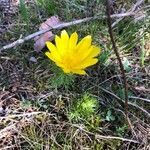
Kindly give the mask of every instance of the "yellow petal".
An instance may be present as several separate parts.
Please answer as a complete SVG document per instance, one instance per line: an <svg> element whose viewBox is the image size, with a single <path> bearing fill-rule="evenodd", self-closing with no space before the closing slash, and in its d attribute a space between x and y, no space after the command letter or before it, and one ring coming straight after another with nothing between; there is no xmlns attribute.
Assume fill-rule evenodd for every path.
<svg viewBox="0 0 150 150"><path fill-rule="evenodd" d="M56 62L56 65L62 68L64 68L64 64L63 64L60 62Z"/></svg>
<svg viewBox="0 0 150 150"><path fill-rule="evenodd" d="M63 30L61 33L61 39L64 40L69 40L69 36L67 32L65 31L67 30Z"/></svg>
<svg viewBox="0 0 150 150"><path fill-rule="evenodd" d="M91 47L91 51L89 55L87 56L91 57L95 57L99 55L101 51L101 49L99 47L93 46Z"/></svg>
<svg viewBox="0 0 150 150"><path fill-rule="evenodd" d="M68 34L64 29L61 33L61 50L64 55L66 52L67 52L69 43L69 38Z"/></svg>
<svg viewBox="0 0 150 150"><path fill-rule="evenodd" d="M55 38L55 43L57 48L61 48L61 41L60 37L56 35Z"/></svg>
<svg viewBox="0 0 150 150"><path fill-rule="evenodd" d="M85 37L78 43L78 44L76 48L79 53L81 53L86 50L91 46L92 39L90 35L89 35Z"/></svg>
<svg viewBox="0 0 150 150"><path fill-rule="evenodd" d="M62 68L65 73L70 73L71 71L70 70L66 68Z"/></svg>
<svg viewBox="0 0 150 150"><path fill-rule="evenodd" d="M83 69L87 67L91 66L97 63L98 61L98 59L96 58L91 59L90 57L90 59L86 59L86 60L79 64L75 67L73 68L76 69Z"/></svg>
<svg viewBox="0 0 150 150"><path fill-rule="evenodd" d="M84 60L90 58L96 57L100 52L100 48L93 45L89 48L89 51L88 49L86 53L88 54L86 55L85 56Z"/></svg>
<svg viewBox="0 0 150 150"><path fill-rule="evenodd" d="M76 74L85 75L87 73L83 70L79 69L74 69L76 70L71 70L71 72Z"/></svg>
<svg viewBox="0 0 150 150"><path fill-rule="evenodd" d="M45 52L45 55L50 59L53 61L55 61L55 59L51 54L50 52Z"/></svg>
<svg viewBox="0 0 150 150"><path fill-rule="evenodd" d="M69 42L69 49L74 49L77 43L78 39L78 35L75 31L70 37Z"/></svg>
<svg viewBox="0 0 150 150"><path fill-rule="evenodd" d="M57 51L57 49L55 45L48 41L47 43L46 41L46 45L50 51L51 52Z"/></svg>
<svg viewBox="0 0 150 150"><path fill-rule="evenodd" d="M82 62L87 60L88 59L92 59L92 58L97 56L100 52L100 48L93 45L90 47L90 48L83 52L81 53L83 54L78 54L77 59L75 59L79 62L77 63L82 63Z"/></svg>
<svg viewBox="0 0 150 150"><path fill-rule="evenodd" d="M45 55L50 59L55 62L60 62L61 60L60 55L56 52L51 53L49 52L45 52Z"/></svg>
<svg viewBox="0 0 150 150"><path fill-rule="evenodd" d="M89 53L89 49L91 45L92 40L91 36L87 36L82 40L81 41L77 46L77 48L76 46L77 51L76 55L83 59L86 57L87 57L87 56L90 52Z"/></svg>
<svg viewBox="0 0 150 150"><path fill-rule="evenodd" d="M55 42L57 50L61 57L63 57L62 45L61 38L60 37L56 35L55 38Z"/></svg>

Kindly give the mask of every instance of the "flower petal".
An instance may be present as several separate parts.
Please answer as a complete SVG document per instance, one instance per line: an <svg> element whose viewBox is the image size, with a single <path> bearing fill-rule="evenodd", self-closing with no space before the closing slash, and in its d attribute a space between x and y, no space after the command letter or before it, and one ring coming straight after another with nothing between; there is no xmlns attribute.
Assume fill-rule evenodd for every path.
<svg viewBox="0 0 150 150"><path fill-rule="evenodd" d="M76 70L71 70L71 72L76 74L85 75L87 73L83 70L79 69L74 69Z"/></svg>
<svg viewBox="0 0 150 150"><path fill-rule="evenodd" d="M87 50L91 45L92 39L90 35L89 35L85 37L78 43L78 44L76 48L78 53L83 53L83 51Z"/></svg>
<svg viewBox="0 0 150 150"><path fill-rule="evenodd" d="M76 58L76 61L78 61L78 63L82 63L82 62L87 60L88 59L92 59L92 58L97 56L100 52L100 48L93 45L90 47L90 48L83 52L81 53L83 54L78 54Z"/></svg>
<svg viewBox="0 0 150 150"><path fill-rule="evenodd" d="M75 31L70 37L69 42L69 49L74 49L77 43L78 39L78 35Z"/></svg>
<svg viewBox="0 0 150 150"><path fill-rule="evenodd" d="M67 32L64 30L61 32L61 40L65 40L66 43L66 40L69 40L69 36Z"/></svg>
<svg viewBox="0 0 150 150"><path fill-rule="evenodd" d="M56 52L51 52L53 53L47 52L45 52L45 55L50 59L55 62L60 62L61 60L60 55Z"/></svg>
<svg viewBox="0 0 150 150"><path fill-rule="evenodd" d="M48 41L47 40L46 45L48 48L50 52L58 51L57 50L57 49L55 45Z"/></svg>
<svg viewBox="0 0 150 150"><path fill-rule="evenodd" d="M70 73L71 71L70 70L66 68L62 68L65 73Z"/></svg>
<svg viewBox="0 0 150 150"><path fill-rule="evenodd" d="M86 56L87 58L87 55L91 52L88 51L91 45L92 40L91 36L86 36L85 38L80 41L76 48L77 49L76 52L77 50L76 55L78 56L83 59L80 60L83 60Z"/></svg>
<svg viewBox="0 0 150 150"><path fill-rule="evenodd" d="M57 49L60 49L61 47L61 41L60 37L56 35L55 38L55 42Z"/></svg>
<svg viewBox="0 0 150 150"><path fill-rule="evenodd" d="M69 38L68 34L64 29L61 33L61 50L64 55L66 52L67 52L69 43Z"/></svg>
<svg viewBox="0 0 150 150"><path fill-rule="evenodd" d="M53 61L55 61L55 59L50 52L45 52L45 55L50 59Z"/></svg>
<svg viewBox="0 0 150 150"><path fill-rule="evenodd" d="M89 48L89 51L88 49L86 53L88 54L86 55L85 56L84 60L90 58L96 57L100 52L100 48L93 45Z"/></svg>
<svg viewBox="0 0 150 150"><path fill-rule="evenodd" d="M86 59L86 60L79 64L75 67L73 68L76 69L83 69L87 67L91 66L97 63L98 61L98 59L96 58L91 59L90 57L90 59Z"/></svg>
<svg viewBox="0 0 150 150"><path fill-rule="evenodd" d="M101 49L100 48L95 46L91 46L91 51L89 55L87 56L92 57L96 57L99 53L100 55Z"/></svg>

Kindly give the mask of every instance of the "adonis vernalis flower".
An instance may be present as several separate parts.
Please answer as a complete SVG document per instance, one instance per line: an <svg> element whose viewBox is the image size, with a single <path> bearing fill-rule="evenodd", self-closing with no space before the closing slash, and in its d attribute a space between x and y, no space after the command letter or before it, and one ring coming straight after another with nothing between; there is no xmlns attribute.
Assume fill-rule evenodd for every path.
<svg viewBox="0 0 150 150"><path fill-rule="evenodd" d="M60 37L56 35L55 38L55 45L52 43L48 41L46 44L49 50L45 53L48 57L50 59L55 62L55 64L61 68L66 73L71 73L83 75L87 73L85 71L84 69L97 63L98 61L99 60L95 57L100 53L100 48L93 45L92 44L92 39L90 35L89 35L85 37L79 42L78 41L78 34L75 32L69 37L68 33L64 30L63 30Z"/></svg>

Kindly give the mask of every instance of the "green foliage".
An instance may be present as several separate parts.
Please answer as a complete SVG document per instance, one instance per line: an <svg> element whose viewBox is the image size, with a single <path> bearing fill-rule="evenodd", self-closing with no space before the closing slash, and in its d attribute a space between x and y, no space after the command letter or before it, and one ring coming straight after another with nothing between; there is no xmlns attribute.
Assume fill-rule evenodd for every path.
<svg viewBox="0 0 150 150"><path fill-rule="evenodd" d="M31 101L24 100L22 101L21 102L21 107L24 109L32 107L32 105Z"/></svg>
<svg viewBox="0 0 150 150"><path fill-rule="evenodd" d="M122 99L124 99L124 88L119 87L121 88L117 89L116 88L116 92L118 96ZM133 96L135 95L131 92L133 91L128 90L128 96Z"/></svg>
<svg viewBox="0 0 150 150"><path fill-rule="evenodd" d="M102 140L98 143L97 144L94 140L95 144L94 142L95 147L91 150L117 150L118 148L121 144L122 143L118 140Z"/></svg>
<svg viewBox="0 0 150 150"><path fill-rule="evenodd" d="M79 99L76 101L75 102L72 106L70 111L68 115L69 115L69 119L72 121L78 121L83 119L88 120L90 120L93 115L97 116L96 115L96 110L98 106L98 104L97 99L96 99L93 97L87 94L83 95L83 98Z"/></svg>
<svg viewBox="0 0 150 150"><path fill-rule="evenodd" d="M115 116L113 115L111 110L108 110L106 116L105 120L108 121L114 121L115 120Z"/></svg>
<svg viewBox="0 0 150 150"><path fill-rule="evenodd" d="M123 134L125 134L127 129L128 129L128 127L125 123L124 125L120 127L116 127L116 131L117 135L121 137L125 135Z"/></svg>
<svg viewBox="0 0 150 150"><path fill-rule="evenodd" d="M58 73L57 72L54 76L54 77L51 78L50 81L50 82L53 87L57 87L57 88L61 87L65 87L65 89L68 89L70 85L71 86L74 82L75 76L71 74L66 74L62 72Z"/></svg>
<svg viewBox="0 0 150 150"><path fill-rule="evenodd" d="M56 12L56 7L57 9L56 4L57 3L53 0L37 0L37 2L38 6L42 8L42 10L44 10L45 11L47 15L54 15Z"/></svg>
<svg viewBox="0 0 150 150"><path fill-rule="evenodd" d="M48 148L54 150L56 150L60 148L64 150L78 149L82 145L83 148L87 148L93 150L105 150L103 149L115 150L119 147L121 143L120 140L109 140L97 139L90 137L91 136L86 133L82 132L75 127L71 125L72 126L65 125L65 121L63 125L63 131L62 128L62 124L60 120L59 124L54 118L50 118L44 115L38 115L31 124L26 125L22 130L21 135L22 139L24 139L24 142L20 144L21 148L31 150L29 149L39 150Z"/></svg>
<svg viewBox="0 0 150 150"><path fill-rule="evenodd" d="M74 81L76 76L72 74L67 74L62 71L61 68L57 67L54 63L50 64L52 65L51 68L54 73L54 76L52 78L51 77L49 81L52 86L56 88L65 87L63 88L67 89L71 86L73 85Z"/></svg>
<svg viewBox="0 0 150 150"><path fill-rule="evenodd" d="M149 52L146 51L150 51L149 49L147 50L147 49L145 49L145 45L146 45L147 38L148 40L150 39L150 33L149 34L146 34L145 38L144 36L141 38L141 55L140 54L141 66L143 67L145 65L145 59L146 59L146 57L148 57L149 56ZM149 38L149 39L148 38Z"/></svg>
<svg viewBox="0 0 150 150"><path fill-rule="evenodd" d="M24 0L20 0L20 8L19 6L21 16L23 20L23 22L24 20L26 24L29 25L29 16L28 9L27 8Z"/></svg>
<svg viewBox="0 0 150 150"><path fill-rule="evenodd" d="M124 57L122 62L124 67L124 71L125 69L126 71L127 72L131 71L131 64L129 60L125 57Z"/></svg>
<svg viewBox="0 0 150 150"><path fill-rule="evenodd" d="M107 66L109 65L111 61L109 60L110 54L111 56L110 51L103 51L100 56L99 59L101 63Z"/></svg>
<svg viewBox="0 0 150 150"><path fill-rule="evenodd" d="M141 45L141 40L145 34L149 32L150 24L148 14L145 18L137 22L134 20L135 21L128 19L125 21L127 22L123 21L122 22L118 24L117 29L118 32L117 37L119 39L117 39L119 43L121 48L126 52L128 52L132 51L133 48L137 46Z"/></svg>

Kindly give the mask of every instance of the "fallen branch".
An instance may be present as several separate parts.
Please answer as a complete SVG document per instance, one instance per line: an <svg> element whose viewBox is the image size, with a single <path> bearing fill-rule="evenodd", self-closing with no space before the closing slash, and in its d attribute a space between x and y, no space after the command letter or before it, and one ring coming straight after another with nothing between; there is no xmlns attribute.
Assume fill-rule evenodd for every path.
<svg viewBox="0 0 150 150"><path fill-rule="evenodd" d="M139 6L145 1L143 0L139 0L133 5L134 6L125 13L133 13L137 8ZM113 27L117 24L123 19L124 19L125 16L122 16L122 17L115 21L112 25L112 27Z"/></svg>
<svg viewBox="0 0 150 150"><path fill-rule="evenodd" d="M69 22L63 23L60 24L53 27L51 27L45 30L41 30L32 34L29 35L24 38L21 38L9 44L4 46L1 48L0 49L0 53L5 50L8 49L9 49L24 43L25 42L30 40L37 36L38 36L52 30L60 29L71 26L87 22L89 21L98 19L98 20L102 19L106 19L107 17L103 15L100 17L101 16L97 17L90 17L77 20ZM135 12L126 12L128 13L114 14L109 17L113 18L115 18L126 17L133 16L137 13Z"/></svg>
<svg viewBox="0 0 150 150"><path fill-rule="evenodd" d="M47 29L43 30L41 30L25 37L26 38L19 39L17 40L12 43L2 47L0 50L1 53L3 50L9 49L13 47L21 44L24 43L24 42L34 38L35 37L45 33L52 30L57 29L62 29L62 28L78 24L89 21L94 18L90 17L89 18L85 18L83 19L77 20L70 22L59 24L53 27L53 28L51 27Z"/></svg>

